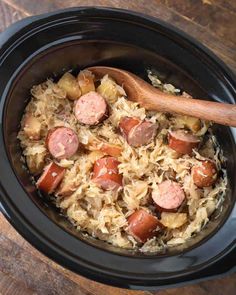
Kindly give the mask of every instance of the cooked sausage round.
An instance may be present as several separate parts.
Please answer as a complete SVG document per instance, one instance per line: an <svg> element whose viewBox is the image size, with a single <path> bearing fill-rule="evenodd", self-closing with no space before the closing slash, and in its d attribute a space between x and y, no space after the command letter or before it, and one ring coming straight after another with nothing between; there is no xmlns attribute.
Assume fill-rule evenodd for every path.
<svg viewBox="0 0 236 295"><path fill-rule="evenodd" d="M143 121L142 121L137 118L125 117L123 118L122 118L119 124L119 129L120 127L121 132L127 141L129 145L133 146L134 147L138 147L144 145L145 145L151 142L156 134L157 129L157 125L145 120Z"/></svg>
<svg viewBox="0 0 236 295"><path fill-rule="evenodd" d="M182 129L175 131L170 131L168 136L169 146L171 148L177 152L181 154L191 154L193 149L198 147L198 145L200 141L199 137L190 133L185 130L180 130Z"/></svg>
<svg viewBox="0 0 236 295"><path fill-rule="evenodd" d="M46 138L46 145L50 153L54 158L59 159L69 158L73 156L77 151L79 146L79 142L77 134L71 129L66 127L57 127L50 130L49 131Z"/></svg>
<svg viewBox="0 0 236 295"><path fill-rule="evenodd" d="M207 187L212 185L216 182L217 178L217 169L215 163L211 161L202 161L202 162L196 165L192 168L192 175L194 184L200 188Z"/></svg>
<svg viewBox="0 0 236 295"><path fill-rule="evenodd" d="M126 139L127 139L129 133L132 129L135 126L139 124L141 123L139 122L143 122L138 118L134 117L130 117L126 116L122 118L121 119L119 123L119 127L121 132Z"/></svg>
<svg viewBox="0 0 236 295"><path fill-rule="evenodd" d="M128 231L130 235L131 235L139 242L145 243L146 241L156 235L157 231L159 231L161 227L161 225L157 218L143 209L139 209L129 216L128 221L129 226L128 227Z"/></svg>
<svg viewBox="0 0 236 295"><path fill-rule="evenodd" d="M53 162L50 163L50 164L45 167L44 171L38 180L36 184L38 188L46 193L50 194L55 191L55 190L63 178L65 172L65 168L62 167Z"/></svg>
<svg viewBox="0 0 236 295"><path fill-rule="evenodd" d="M96 125L106 118L108 113L108 108L105 99L99 94L93 91L89 91L91 92L87 93L80 97L80 98L75 104L75 110L74 108L75 115L78 121L81 123L89 125Z"/></svg>
<svg viewBox="0 0 236 295"><path fill-rule="evenodd" d="M123 177L120 173L119 175L118 166L120 163L116 158L112 157L105 157L100 159L99 159L94 163L93 174L93 181L105 190L115 190L121 187L122 185L122 181Z"/></svg>
<svg viewBox="0 0 236 295"><path fill-rule="evenodd" d="M185 195L183 190L178 183L170 180L166 180L158 185L156 189L152 191L152 198L155 203L156 204L158 209L165 211L174 211L180 207L185 198Z"/></svg>

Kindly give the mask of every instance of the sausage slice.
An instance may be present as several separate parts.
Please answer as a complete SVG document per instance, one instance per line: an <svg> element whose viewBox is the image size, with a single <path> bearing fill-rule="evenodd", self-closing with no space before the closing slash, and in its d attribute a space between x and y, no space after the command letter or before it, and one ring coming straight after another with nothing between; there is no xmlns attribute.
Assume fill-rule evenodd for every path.
<svg viewBox="0 0 236 295"><path fill-rule="evenodd" d="M212 185L216 182L217 178L217 169L215 163L211 161L202 161L202 162L192 167L192 175L194 184L200 188L207 187Z"/></svg>
<svg viewBox="0 0 236 295"><path fill-rule="evenodd" d="M50 130L49 131L46 138L46 145L50 153L54 158L59 159L69 158L73 156L77 151L79 146L79 142L77 134L71 129L66 127L57 127Z"/></svg>
<svg viewBox="0 0 236 295"><path fill-rule="evenodd" d="M56 188L62 180L65 173L65 168L62 167L53 162L50 163L50 164L45 167L44 171L38 180L36 184L36 185L38 188L46 193L50 194L55 191Z"/></svg>
<svg viewBox="0 0 236 295"><path fill-rule="evenodd" d="M183 190L178 183L170 180L166 180L158 185L156 189L152 191L152 198L156 205L159 210L164 211L174 211L178 209L184 200L185 199L185 195Z"/></svg>
<svg viewBox="0 0 236 295"><path fill-rule="evenodd" d="M119 124L119 127L122 134L125 138L127 140L128 144L134 147L139 147L143 145L145 145L151 142L156 134L157 129L157 125L145 120L143 121L137 118L129 117L126 117L122 118Z"/></svg>
<svg viewBox="0 0 236 295"><path fill-rule="evenodd" d="M96 125L105 119L108 115L108 108L105 99L99 94L93 91L89 91L91 92L87 93L80 97L80 98L75 104L74 112L76 117L79 122L84 124L91 125Z"/></svg>
<svg viewBox="0 0 236 295"><path fill-rule="evenodd" d="M169 146L171 148L177 152L181 154L191 154L193 149L198 147L200 140L197 136L192 134L185 130L179 129L181 130L171 131L170 131L168 136Z"/></svg>
<svg viewBox="0 0 236 295"><path fill-rule="evenodd" d="M149 239L156 235L157 231L159 231L161 227L161 225L157 218L143 209L141 209L136 211L131 215L129 216L128 221L129 227L128 225L128 230L129 234L133 236L138 242L144 243Z"/></svg>
<svg viewBox="0 0 236 295"><path fill-rule="evenodd" d="M115 159L117 158L111 157L105 157L100 159L99 159L94 163L93 172L93 181L105 190L115 190L121 187L122 185L122 180L123 178L121 174L119 174L118 167L118 165L121 163Z"/></svg>
<svg viewBox="0 0 236 295"><path fill-rule="evenodd" d="M127 138L129 133L132 129L134 127L140 123L141 121L140 119L135 117L130 117L126 116L122 118L121 119L119 123L119 127L121 131L121 132L125 138Z"/></svg>

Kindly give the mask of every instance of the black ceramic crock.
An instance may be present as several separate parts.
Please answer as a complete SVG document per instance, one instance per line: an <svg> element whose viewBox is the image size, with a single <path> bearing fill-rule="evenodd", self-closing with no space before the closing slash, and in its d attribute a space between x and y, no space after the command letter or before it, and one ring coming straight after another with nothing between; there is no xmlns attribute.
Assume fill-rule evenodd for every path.
<svg viewBox="0 0 236 295"><path fill-rule="evenodd" d="M64 266L88 278L116 286L137 289L155 289L182 284L218 275L235 270L236 251L235 247L236 235L236 208L235 204L236 194L236 147L232 129L215 124L214 131L224 151L227 160L226 167L229 179L228 191L221 214L216 219L217 212L205 229L196 237L184 245L159 254L145 254L119 249L100 241L80 235L69 223L46 199L40 196L31 182L29 173L20 161L21 153L19 143L16 138L22 113L30 97L29 91L32 86L41 82L50 77L56 77L71 68L76 69L94 65L109 65L127 69L146 79L146 69L154 69L163 81L171 83L197 97L231 103L235 103L236 81L229 69L212 53L186 34L159 20L128 11L103 8L76 8L28 18L15 24L0 35L0 128L0 196L2 212L11 223L29 242L46 255Z"/></svg>

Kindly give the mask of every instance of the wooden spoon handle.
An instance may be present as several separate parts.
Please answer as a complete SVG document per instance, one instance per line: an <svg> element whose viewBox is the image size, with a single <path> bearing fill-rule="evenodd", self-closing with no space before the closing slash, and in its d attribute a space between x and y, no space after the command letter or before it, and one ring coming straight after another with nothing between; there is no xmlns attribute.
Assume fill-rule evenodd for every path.
<svg viewBox="0 0 236 295"><path fill-rule="evenodd" d="M145 96L145 91L143 94L143 99L139 102L142 106L149 110L154 110L164 112L177 113L179 114L191 116L229 126L236 127L236 105L230 104L221 103L196 99L186 98L182 96L175 96L164 93L157 89L152 89L151 96L149 90Z"/></svg>

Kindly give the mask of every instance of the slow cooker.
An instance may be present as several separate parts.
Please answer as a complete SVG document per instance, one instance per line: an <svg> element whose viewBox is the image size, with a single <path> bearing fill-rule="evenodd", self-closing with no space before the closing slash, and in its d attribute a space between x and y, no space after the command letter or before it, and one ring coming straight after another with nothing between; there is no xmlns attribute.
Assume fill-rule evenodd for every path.
<svg viewBox="0 0 236 295"><path fill-rule="evenodd" d="M83 7L65 10L27 18L13 25L0 35L0 178L0 203L3 214L23 237L39 250L58 263L79 274L100 282L126 288L150 290L188 283L235 271L236 267L236 172L236 137L234 129L214 124L213 130L223 148L226 159L226 168L229 179L228 191L221 214L216 212L204 230L183 245L158 253L142 253L120 249L93 238L84 236L69 223L48 200L40 195L31 181L29 173L21 161L21 151L17 136L21 117L25 107L30 98L30 88L34 85L42 82L47 78L55 78L69 69L98 65L105 65L119 67L135 73L147 80L147 69L154 69L163 80L185 90L194 96L222 102L236 103L236 79L229 69L211 52L194 39L170 25L154 18L129 11L106 8L87 8Z"/></svg>

